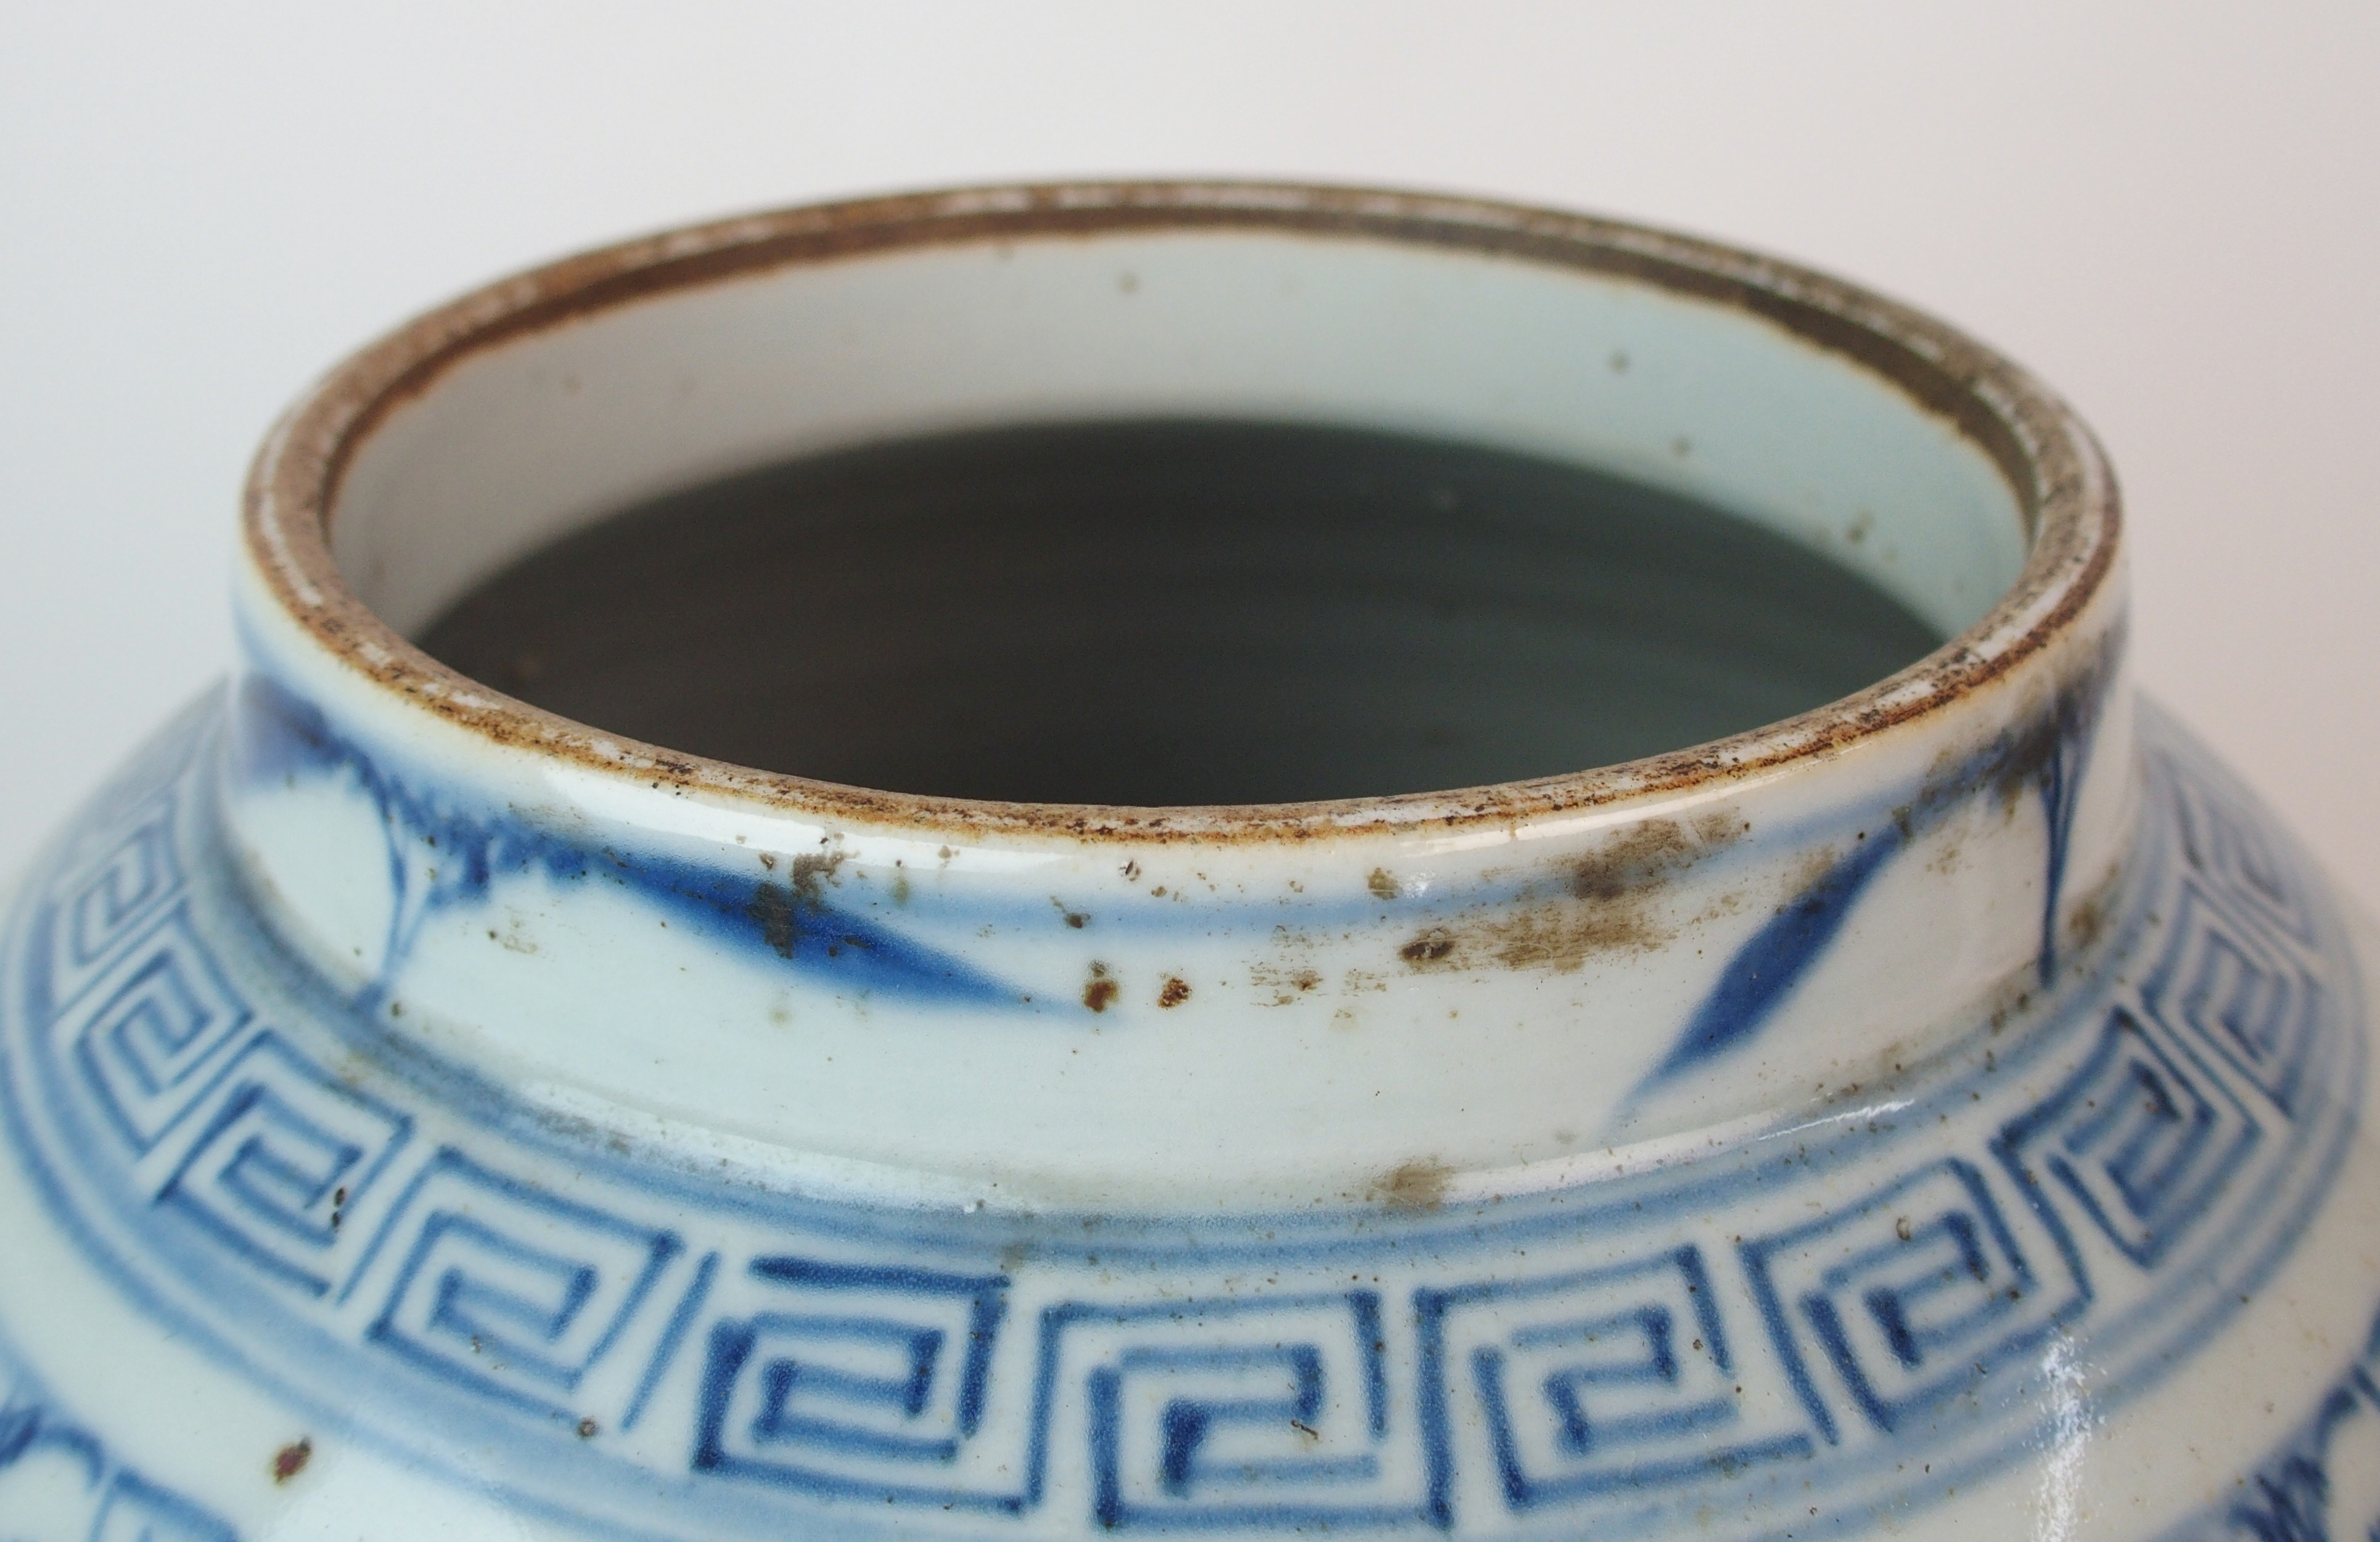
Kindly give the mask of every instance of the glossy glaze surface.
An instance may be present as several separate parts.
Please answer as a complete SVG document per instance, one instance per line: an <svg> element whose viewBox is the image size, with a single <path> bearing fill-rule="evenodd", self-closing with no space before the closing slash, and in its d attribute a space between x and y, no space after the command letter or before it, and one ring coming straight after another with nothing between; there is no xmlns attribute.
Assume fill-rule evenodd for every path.
<svg viewBox="0 0 2380 1542"><path fill-rule="evenodd" d="M1814 273L1651 231L1459 200L1272 188L1000 189L769 215L641 242L496 285L368 349L297 407L259 460L237 598L246 662L103 792L28 876L0 943L0 1520L29 1535L107 1538L1081 1536L1129 1532L2064 1538L2361 1527L2380 1248L2365 980L2374 947L2303 853L2130 683L2116 493L2086 431L2023 373L1941 326ZM482 577L662 491L896 434L1221 413L1565 458L1696 500L1853 570L1951 640L1847 697L1709 742L1525 781L1282 806L1008 804L834 784L620 737L463 676L408 641Z"/></svg>
<svg viewBox="0 0 2380 1542"><path fill-rule="evenodd" d="M171 1518L186 1536L234 1536L230 1524L148 1475L187 1470L254 1535L299 1536L308 1484L365 1500L394 1468L425 1468L486 1501L611 1534L766 1537L794 1527L975 1535L1172 1526L1781 1535L1817 1504L1838 1532L2036 1482L2053 1460L2095 1503L2120 1475L2099 1444L2160 1422L2155 1392L2239 1317L2336 1316L2306 1293L2304 1254L2354 1257L2380 1243L2356 1186L2372 1182L2362 980L2343 921L2302 856L2173 728L2151 720L2143 820L2130 877L2052 986L2014 1015L1977 1024L1925 1071L1829 1090L1826 1112L1597 1162L1480 1174L1410 1170L1342 1204L1235 1214L1026 1209L980 1201L905 1209L783 1186L746 1151L699 1163L680 1140L606 1134L387 1034L382 1014L312 988L252 921L216 843L224 707L212 699L156 746L38 873L13 926L4 1019L10 1235L78 1260L66 1281L12 1269L0 1305L13 1338L72 1314L115 1319L122 1356L169 1333L186 1363L158 1371L142 1467L123 1467L105 1392L18 1342L0 1503L46 1492ZM2264 1378L2339 1375L2279 1465L2354 1436L2366 1383L2345 1350ZM271 1417L221 1420L197 1414L225 1378L259 1388ZM2245 1419L2227 1441L2243 1471L2275 1440ZM309 1471L270 1483L273 1461L302 1438ZM85 1269L105 1283L106 1310L66 1287Z"/></svg>

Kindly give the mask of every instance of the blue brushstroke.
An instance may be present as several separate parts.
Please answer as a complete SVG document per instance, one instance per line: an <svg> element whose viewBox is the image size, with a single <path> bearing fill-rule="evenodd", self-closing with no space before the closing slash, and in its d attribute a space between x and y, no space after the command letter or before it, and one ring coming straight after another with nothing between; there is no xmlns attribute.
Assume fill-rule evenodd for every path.
<svg viewBox="0 0 2380 1542"><path fill-rule="evenodd" d="M1886 861L1905 844L1898 827L1887 825L1875 838L1857 842L1852 854L1837 863L1753 935L1728 961L1718 979L1646 1084L1657 1083L1727 1051L1759 1027L1838 933L1856 899Z"/></svg>
<svg viewBox="0 0 2380 1542"><path fill-rule="evenodd" d="M2058 964L2057 919L2063 889L2076 798L2090 746L2095 735L2099 698L2095 694L2084 703L2070 693L2060 698L2053 713L2052 737L2048 752L2042 757L2034 775L2047 827L2047 857L2037 976L2045 988L2055 979Z"/></svg>
<svg viewBox="0 0 2380 1542"><path fill-rule="evenodd" d="M251 674L242 683L236 717L238 755L244 774L260 779L351 775L380 812L394 901L380 976L361 1004L375 1005L432 913L484 903L497 876L539 873L555 880L613 881L707 935L769 952L824 988L978 1006L1019 1005L1026 994L967 963L830 903L822 893L824 868L795 857L761 875L737 874L675 859L580 844L514 815L461 810L405 782L333 726L322 710L267 677Z"/></svg>
<svg viewBox="0 0 2380 1542"><path fill-rule="evenodd" d="M1727 1053L1753 1038L1837 936L1855 901L1888 860L1971 797L2030 787L2041 799L2046 828L2044 898L2035 972L2045 989L2054 981L2058 965L2057 921L2065 881L2075 804L2110 683L2125 645L2126 627L2113 627L2097 659L2072 680L2034 720L2006 733L1949 773L1933 778L1889 820L1855 837L1855 846L1746 941L1729 960L1670 1050L1632 1097Z"/></svg>

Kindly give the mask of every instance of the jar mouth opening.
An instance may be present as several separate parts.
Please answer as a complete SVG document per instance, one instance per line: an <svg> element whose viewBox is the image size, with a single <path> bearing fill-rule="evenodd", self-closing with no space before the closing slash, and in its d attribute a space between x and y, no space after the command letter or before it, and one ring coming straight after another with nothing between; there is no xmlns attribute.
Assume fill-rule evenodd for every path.
<svg viewBox="0 0 2380 1542"><path fill-rule="evenodd" d="M1493 823L1694 790L1806 760L1944 709L2043 650L2112 572L2119 519L2113 481L2081 422L2024 372L1942 324L1835 279L1693 238L1581 216L1415 194L1242 184L1113 184L964 190L791 210L677 231L566 260L454 301L356 355L293 408L261 452L248 484L247 551L271 598L322 649L410 703L499 747L783 809L951 833L1225 840ZM634 504L758 467L921 435L1163 420L1234 420L1451 442L1594 469L1707 504L1854 571L1949 640L1878 679L1786 717L1609 763L1439 790L1180 803L950 795L760 770L567 717L497 670L458 671L416 640L491 575Z"/></svg>

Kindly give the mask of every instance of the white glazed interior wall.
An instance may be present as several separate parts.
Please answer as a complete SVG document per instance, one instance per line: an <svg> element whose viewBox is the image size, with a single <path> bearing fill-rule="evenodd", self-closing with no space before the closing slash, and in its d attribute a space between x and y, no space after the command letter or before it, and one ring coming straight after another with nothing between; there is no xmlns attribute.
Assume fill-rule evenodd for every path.
<svg viewBox="0 0 2380 1542"><path fill-rule="evenodd" d="M420 629L473 584L516 557L640 498L795 454L927 431L1063 419L1204 414L1373 426L1455 437L1593 464L1707 500L1824 550L1888 589L1947 636L1973 622L2017 577L2027 538L2015 498L1982 450L1885 381L1756 318L1620 278L1467 251L1267 232L1217 231L971 242L779 269L662 295L474 355L376 429L353 462L333 519L335 558L367 603L402 632Z"/></svg>

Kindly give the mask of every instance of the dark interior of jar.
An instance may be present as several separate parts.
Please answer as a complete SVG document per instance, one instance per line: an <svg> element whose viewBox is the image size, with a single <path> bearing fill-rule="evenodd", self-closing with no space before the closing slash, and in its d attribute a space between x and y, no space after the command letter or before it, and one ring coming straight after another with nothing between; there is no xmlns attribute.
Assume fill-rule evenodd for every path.
<svg viewBox="0 0 2380 1542"><path fill-rule="evenodd" d="M1344 427L1167 419L1016 428L915 439L786 462L647 503L535 552L468 591L417 639L445 663L553 712L624 735L747 766L890 791L1037 802L1162 805L1284 802L1451 788L1568 772L1705 742L1813 709L1897 672L1937 645L1937 633L1877 588L1788 538L1676 495L1572 465L1467 444Z"/></svg>

